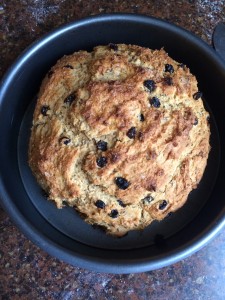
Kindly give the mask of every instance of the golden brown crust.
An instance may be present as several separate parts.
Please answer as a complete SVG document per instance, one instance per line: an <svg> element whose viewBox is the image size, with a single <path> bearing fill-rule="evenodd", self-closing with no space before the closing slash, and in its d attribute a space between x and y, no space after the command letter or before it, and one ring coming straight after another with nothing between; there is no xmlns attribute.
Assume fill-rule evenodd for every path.
<svg viewBox="0 0 225 300"><path fill-rule="evenodd" d="M108 233L120 236L133 229L143 229L154 220L161 220L170 212L176 211L186 202L189 192L196 188L203 175L210 149L209 142L210 131L207 121L208 114L205 110L201 98L195 100L193 96L198 91L196 78L191 74L188 68L171 59L164 50L152 50L138 46L121 44L114 46L100 46L95 48L92 53L81 51L62 58L51 70L43 81L34 114L29 150L29 164L39 183L49 194L49 198L55 201L59 209L65 201L86 216L86 222L106 227ZM103 145L98 146L101 140Z"/></svg>

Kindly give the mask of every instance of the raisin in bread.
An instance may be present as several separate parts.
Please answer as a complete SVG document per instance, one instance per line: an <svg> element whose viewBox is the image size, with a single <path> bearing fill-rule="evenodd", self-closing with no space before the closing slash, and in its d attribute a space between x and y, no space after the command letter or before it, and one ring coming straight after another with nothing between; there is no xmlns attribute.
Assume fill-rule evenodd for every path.
<svg viewBox="0 0 225 300"><path fill-rule="evenodd" d="M204 108L196 79L186 66L175 61L163 50L153 50L133 45L111 44L107 46L98 46L91 52L81 51L61 58L46 76L41 86L33 118L33 123L29 147L29 164L38 182L60 209L66 203L80 212L88 223L103 226L110 235L121 236L131 230L142 229L149 225L153 220L161 220L170 213L184 205L190 192L197 187L205 169L210 148L209 142L210 130L207 120L208 114Z"/></svg>

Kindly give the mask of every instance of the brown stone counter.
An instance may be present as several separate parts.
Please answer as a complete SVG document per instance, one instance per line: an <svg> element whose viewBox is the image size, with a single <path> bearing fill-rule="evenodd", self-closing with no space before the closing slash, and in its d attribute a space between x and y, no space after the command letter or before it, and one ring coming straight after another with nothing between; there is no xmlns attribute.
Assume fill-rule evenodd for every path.
<svg viewBox="0 0 225 300"><path fill-rule="evenodd" d="M123 275L101 274L68 265L50 256L27 239L12 223L5 212L0 207L0 299L4 300L23 299L60 299L65 300L78 299L101 299L114 300L130 299L134 300L145 299L156 299L160 300L175 299L187 300L192 299L216 300L225 299L225 230L199 252L180 262L165 268L145 273ZM189 0L176 1L156 0L117 0L111 1L93 0L1 0L0 8L0 78L15 59L29 44L45 33L61 25L85 16L102 13L122 12L139 13L164 19L183 27L197 35L210 44L214 27L219 21L225 21L225 1Z"/></svg>

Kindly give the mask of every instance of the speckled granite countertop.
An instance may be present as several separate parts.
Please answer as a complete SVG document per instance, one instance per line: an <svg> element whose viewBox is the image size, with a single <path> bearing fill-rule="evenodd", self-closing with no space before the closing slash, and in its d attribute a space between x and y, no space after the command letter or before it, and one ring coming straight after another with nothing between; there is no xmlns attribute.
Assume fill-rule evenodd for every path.
<svg viewBox="0 0 225 300"><path fill-rule="evenodd" d="M100 274L71 266L51 257L31 243L12 223L4 211L0 207L0 299L81 299L160 299L207 299L214 300L225 299L225 231L221 232L211 243L197 253L186 259L171 266L155 271L137 274L122 275ZM60 25L85 16L101 13L122 12L140 13L168 20L193 32L210 44L213 30L218 21L225 21L225 1L189 0L178 1L150 0L145 1L141 0L126 1L118 0L113 1L93 0L17 0L1 0L0 8L0 78L13 61L25 47L43 34Z"/></svg>

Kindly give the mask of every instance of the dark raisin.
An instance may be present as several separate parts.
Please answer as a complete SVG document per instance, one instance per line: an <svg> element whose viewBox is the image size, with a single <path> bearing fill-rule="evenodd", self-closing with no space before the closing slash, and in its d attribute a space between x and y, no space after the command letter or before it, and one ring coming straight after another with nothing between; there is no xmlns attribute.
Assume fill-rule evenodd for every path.
<svg viewBox="0 0 225 300"><path fill-rule="evenodd" d="M126 206L121 199L118 199L117 201L120 206L122 207L126 207Z"/></svg>
<svg viewBox="0 0 225 300"><path fill-rule="evenodd" d="M107 151L107 142L100 140L99 140L96 145L97 146L97 150L106 151Z"/></svg>
<svg viewBox="0 0 225 300"><path fill-rule="evenodd" d="M65 142L62 142L66 145L68 145L71 141L69 138L63 141Z"/></svg>
<svg viewBox="0 0 225 300"><path fill-rule="evenodd" d="M185 64L181 63L177 66L183 69L185 69Z"/></svg>
<svg viewBox="0 0 225 300"><path fill-rule="evenodd" d="M154 81L152 80L145 80L143 84L150 92L152 92L156 89L156 85Z"/></svg>
<svg viewBox="0 0 225 300"><path fill-rule="evenodd" d="M112 218L117 218L119 214L118 211L119 210L114 209L110 212L109 216Z"/></svg>
<svg viewBox="0 0 225 300"><path fill-rule="evenodd" d="M210 124L210 115L208 115L206 119L207 123Z"/></svg>
<svg viewBox="0 0 225 300"><path fill-rule="evenodd" d="M75 97L75 93L71 93L70 95L65 98L64 103L67 103L71 105L71 104L75 99L76 95Z"/></svg>
<svg viewBox="0 0 225 300"><path fill-rule="evenodd" d="M198 123L198 119L196 117L195 120L193 124L195 127Z"/></svg>
<svg viewBox="0 0 225 300"><path fill-rule="evenodd" d="M152 196L149 195L147 196L146 197L142 199L142 201L144 204L148 204L152 202L154 199Z"/></svg>
<svg viewBox="0 0 225 300"><path fill-rule="evenodd" d="M202 96L202 92L199 91L193 94L193 99L196 100L200 99Z"/></svg>
<svg viewBox="0 0 225 300"><path fill-rule="evenodd" d="M61 137L59 140L59 142L64 144L67 145L71 142L71 139L70 139L66 137Z"/></svg>
<svg viewBox="0 0 225 300"><path fill-rule="evenodd" d="M97 200L95 203L95 205L97 208L104 209L105 207L105 203L101 200Z"/></svg>
<svg viewBox="0 0 225 300"><path fill-rule="evenodd" d="M160 100L156 97L154 97L150 99L150 102L151 106L156 107L154 108L159 108L161 103L160 104Z"/></svg>
<svg viewBox="0 0 225 300"><path fill-rule="evenodd" d="M167 206L167 202L168 201L164 200L159 204L159 209L162 210Z"/></svg>
<svg viewBox="0 0 225 300"><path fill-rule="evenodd" d="M96 160L97 165L101 168L105 167L107 163L107 158L102 156L100 158L99 156Z"/></svg>
<svg viewBox="0 0 225 300"><path fill-rule="evenodd" d="M74 69L73 66L72 66L68 64L69 65L62 66L65 68Z"/></svg>
<svg viewBox="0 0 225 300"><path fill-rule="evenodd" d="M48 73L48 78L50 78L53 74L54 73L51 69Z"/></svg>
<svg viewBox="0 0 225 300"><path fill-rule="evenodd" d="M171 77L164 77L163 81L165 85L172 86L173 85L173 81Z"/></svg>
<svg viewBox="0 0 225 300"><path fill-rule="evenodd" d="M47 111L51 109L50 108L49 106L42 106L41 111L42 115L47 116Z"/></svg>
<svg viewBox="0 0 225 300"><path fill-rule="evenodd" d="M165 70L163 71L167 72L171 73L169 74L174 73L174 67L170 64L165 64Z"/></svg>
<svg viewBox="0 0 225 300"><path fill-rule="evenodd" d="M109 48L115 51L118 51L118 45L114 44L115 43L111 43L107 46L109 46Z"/></svg>
<svg viewBox="0 0 225 300"><path fill-rule="evenodd" d="M174 213L170 212L166 215L166 218L168 218Z"/></svg>
<svg viewBox="0 0 225 300"><path fill-rule="evenodd" d="M126 134L130 139L134 139L136 134L136 128L135 127L131 127L127 132L127 134Z"/></svg>
<svg viewBox="0 0 225 300"><path fill-rule="evenodd" d="M145 119L143 114L140 114L140 120L142 123Z"/></svg>
<svg viewBox="0 0 225 300"><path fill-rule="evenodd" d="M119 188L123 190L127 189L128 188L130 184L125 178L121 177L116 177L115 180L115 182L118 187Z"/></svg>

